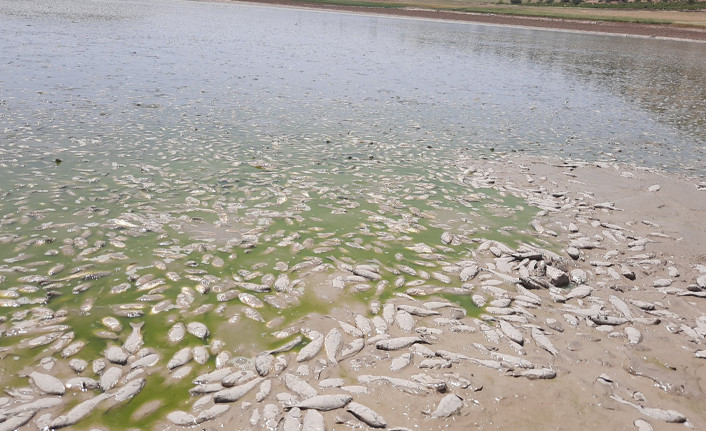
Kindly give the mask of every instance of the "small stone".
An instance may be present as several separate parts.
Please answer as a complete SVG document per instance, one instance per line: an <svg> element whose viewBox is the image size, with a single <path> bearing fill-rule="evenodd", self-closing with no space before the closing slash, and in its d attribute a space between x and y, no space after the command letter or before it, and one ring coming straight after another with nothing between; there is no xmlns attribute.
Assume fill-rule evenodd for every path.
<svg viewBox="0 0 706 431"><path fill-rule="evenodd" d="M566 250L566 252L572 259L577 260L580 256L580 251L575 247L568 247Z"/></svg>
<svg viewBox="0 0 706 431"><path fill-rule="evenodd" d="M656 184L651 186L648 189L648 191L652 192L656 192L660 190L661 188L661 186Z"/></svg>

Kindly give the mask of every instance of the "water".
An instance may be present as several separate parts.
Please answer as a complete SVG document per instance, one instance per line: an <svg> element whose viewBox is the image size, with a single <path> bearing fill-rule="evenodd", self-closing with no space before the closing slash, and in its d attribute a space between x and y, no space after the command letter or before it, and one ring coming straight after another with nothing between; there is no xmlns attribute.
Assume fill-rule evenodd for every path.
<svg viewBox="0 0 706 431"><path fill-rule="evenodd" d="M384 301L397 293L420 295L436 292L474 314L479 311L463 293L457 271L474 258L478 244L491 239L515 248L525 244L554 248L529 232L528 224L537 211L517 198L482 187L464 159L510 150L597 160L617 160L694 174L706 173L702 149L706 136L706 44L555 32L245 5L166 1L45 2L11 0L0 3L0 278L2 381L5 387L20 388L29 384L23 374L48 356L58 359L57 373L69 378L68 359L96 360L108 344L122 345L130 331L130 322L143 321L146 345L161 355L162 367L149 370L145 389L130 403L97 409L81 426L100 423L118 427L158 427L166 413L191 406L190 379L215 367L215 355L224 348L209 343L219 339L232 357L247 362L262 349L273 349L293 339L302 319L312 313L328 314L343 306L364 313L370 301ZM163 365L180 347L206 345L212 354L205 364L195 364L185 380L171 381ZM204 321L213 335L205 342L190 335L178 346L166 342L163 335L175 322ZM46 333L88 343L77 355L63 359L58 340L32 347ZM347 281L343 290L336 287L358 263L378 267L379 281ZM238 297L218 298L226 293L251 293L265 304L248 310ZM116 315L123 329L110 331L101 319ZM132 415L141 407L156 402L153 413ZM76 397L81 400L99 393L96 389ZM286 278L282 288L272 289L281 276ZM444 232L454 235L451 242L440 240ZM269 287L269 292L251 292L252 287ZM43 321L67 326L43 328Z"/></svg>

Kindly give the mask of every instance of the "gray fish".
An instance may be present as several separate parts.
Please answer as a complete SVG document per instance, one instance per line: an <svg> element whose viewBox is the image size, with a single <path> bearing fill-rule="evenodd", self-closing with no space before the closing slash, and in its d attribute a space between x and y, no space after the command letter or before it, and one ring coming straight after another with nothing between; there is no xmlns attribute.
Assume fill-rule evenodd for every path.
<svg viewBox="0 0 706 431"><path fill-rule="evenodd" d="M376 342L376 348L380 350L387 350L385 351L397 350L408 347L416 343L429 344L428 341L420 337L415 337L411 336L409 337L401 337L382 340Z"/></svg>
<svg viewBox="0 0 706 431"><path fill-rule="evenodd" d="M308 344L301 349L296 358L297 362L303 362L308 360L316 356L320 352L324 345L325 337L321 334L316 337Z"/></svg>
<svg viewBox="0 0 706 431"><path fill-rule="evenodd" d="M199 414L196 418L196 423L200 424L201 423L212 420L226 413L230 408L230 406L224 405L214 405L209 408L202 411Z"/></svg>
<svg viewBox="0 0 706 431"><path fill-rule="evenodd" d="M343 345L343 338L341 333L336 328L332 328L326 336L325 339L325 346L328 360L334 365L338 363L336 357L340 352Z"/></svg>
<svg viewBox="0 0 706 431"><path fill-rule="evenodd" d="M35 371L29 374L29 376L32 381L39 389L48 394L53 395L63 395L65 392L65 387L63 383L58 379L52 376L47 374L41 373Z"/></svg>
<svg viewBox="0 0 706 431"><path fill-rule="evenodd" d="M353 401L348 404L347 409L352 414L366 424L371 427L376 428L385 428L387 424L383 417L368 407Z"/></svg>
<svg viewBox="0 0 706 431"><path fill-rule="evenodd" d="M104 357L109 361L121 365L126 365L129 355L120 347L116 346L111 346L106 349L104 353Z"/></svg>
<svg viewBox="0 0 706 431"><path fill-rule="evenodd" d="M260 376L265 376L269 373L272 368L274 362L274 358L270 353L264 352L265 353L258 354L255 359L255 366L256 370Z"/></svg>
<svg viewBox="0 0 706 431"><path fill-rule="evenodd" d="M183 426L189 426L197 424L196 417L188 413L181 411L174 411L169 413L166 417L168 420L176 425Z"/></svg>
<svg viewBox="0 0 706 431"><path fill-rule="evenodd" d="M318 395L307 399L286 408L292 408L296 407L302 409L312 409L322 411L329 411L344 407L352 401L352 397L344 394L337 394L333 395Z"/></svg>
<svg viewBox="0 0 706 431"><path fill-rule="evenodd" d="M326 431L325 423L323 415L316 410L308 410L304 415L303 420L302 429L308 431Z"/></svg>
<svg viewBox="0 0 706 431"><path fill-rule="evenodd" d="M30 421L35 414L35 410L28 410L26 411L20 412L7 417L3 422L0 422L0 431L13 431L18 429Z"/></svg>
<svg viewBox="0 0 706 431"><path fill-rule="evenodd" d="M244 384L216 392L213 396L214 403L227 403L236 401L244 396L254 388L262 381L264 380L261 376Z"/></svg>
<svg viewBox="0 0 706 431"><path fill-rule="evenodd" d="M73 425L75 424L88 415L93 412L98 405L105 400L111 397L110 395L104 393L99 395L96 397L80 403L74 407L65 415L59 416L52 421L49 426L53 429L57 429Z"/></svg>
<svg viewBox="0 0 706 431"><path fill-rule="evenodd" d="M458 396L454 394L448 394L442 399L436 409L431 416L434 418L445 418L453 415L459 412L463 408L464 404L462 399Z"/></svg>
<svg viewBox="0 0 706 431"><path fill-rule="evenodd" d="M173 356L168 362L167 367L169 371L184 365L190 361L191 361L193 357L191 348L186 347L176 352Z"/></svg>
<svg viewBox="0 0 706 431"><path fill-rule="evenodd" d="M289 373L286 373L284 377L285 386L291 391L303 398L311 398L318 395L318 392L310 385L301 379L299 377Z"/></svg>
<svg viewBox="0 0 706 431"><path fill-rule="evenodd" d="M144 343L142 335L140 331L143 326L144 326L144 322L134 323L130 321L130 326L132 327L132 331L125 341L124 346L125 350L132 354L136 352L142 347Z"/></svg>
<svg viewBox="0 0 706 431"><path fill-rule="evenodd" d="M116 402L120 403L127 400L131 398L140 392L144 387L147 381L143 378L140 378L132 380L122 387L115 393L114 398Z"/></svg>
<svg viewBox="0 0 706 431"><path fill-rule="evenodd" d="M210 333L206 325L200 322L189 322L186 327L187 332L199 338L204 339L208 337Z"/></svg>
<svg viewBox="0 0 706 431"><path fill-rule="evenodd" d="M556 371L546 368L541 368L537 369L529 369L518 372L513 373L512 376L517 377L523 377L527 378L531 380L542 379L552 379L556 377Z"/></svg>
<svg viewBox="0 0 706 431"><path fill-rule="evenodd" d="M284 416L283 431L301 431L302 425L302 416L300 408L293 408Z"/></svg>
<svg viewBox="0 0 706 431"><path fill-rule="evenodd" d="M167 336L169 343L178 343L182 341L186 333L186 327L182 322L177 322L172 326L168 332Z"/></svg>
<svg viewBox="0 0 706 431"><path fill-rule="evenodd" d="M100 389L106 392L115 386L118 382L123 373L122 368L118 367L111 367L104 372L101 377L99 381L99 385Z"/></svg>

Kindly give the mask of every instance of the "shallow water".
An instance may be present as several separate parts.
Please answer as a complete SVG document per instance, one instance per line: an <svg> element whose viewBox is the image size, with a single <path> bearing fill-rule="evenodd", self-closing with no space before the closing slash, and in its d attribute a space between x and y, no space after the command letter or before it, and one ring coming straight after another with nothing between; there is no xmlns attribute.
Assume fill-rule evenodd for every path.
<svg viewBox="0 0 706 431"><path fill-rule="evenodd" d="M133 321L144 321L145 344L167 360L181 347L208 344L189 335L179 347L164 342L165 331L176 322L203 321L233 356L248 357L291 341L301 319L313 312L324 314L339 306L363 311L371 301L434 290L473 313L479 311L454 289L462 285L454 273L484 240L497 240L512 247L537 242L527 227L537 210L515 198L488 189L461 156L490 156L492 151L511 150L598 160L617 160L690 173L704 174L703 146L706 136L706 44L554 32L244 5L159 1L140 2L8 1L0 3L0 277L2 384L16 388L28 385L22 373L49 355L67 367L54 340L32 348L37 336L70 334L87 345L72 358L96 360L107 345L124 343ZM130 403L96 414L80 424L116 424L146 402L161 400L158 413L120 425L148 427L174 408L189 409L188 380L214 366L215 347L209 360L180 382L165 383L165 372L151 372L146 388ZM349 283L334 302L330 293L334 279L359 263L378 266L381 280ZM217 294L237 291L252 293L265 304L255 307L263 322L250 319L238 296L222 301ZM290 282L283 291L249 292L247 283L269 286L284 273ZM110 332L100 320L116 315L123 329ZM67 327L40 328L49 313ZM166 397L160 388L171 385L179 395ZM441 240L444 231L455 235L451 244ZM400 270L400 265L416 270L414 277Z"/></svg>

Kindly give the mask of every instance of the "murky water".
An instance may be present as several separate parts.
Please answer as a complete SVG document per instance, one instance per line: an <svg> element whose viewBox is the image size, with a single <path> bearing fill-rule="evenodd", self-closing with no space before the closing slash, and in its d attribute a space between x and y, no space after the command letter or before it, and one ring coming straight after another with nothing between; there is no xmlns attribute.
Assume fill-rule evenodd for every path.
<svg viewBox="0 0 706 431"><path fill-rule="evenodd" d="M458 157L490 155L495 149L629 162L703 174L706 133L706 44L586 35L242 5L166 1L104 2L11 0L0 3L0 281L2 384L13 389L28 386L25 374L44 358L55 357L58 371L67 373L70 359L97 360L108 345L122 345L131 331L130 322L142 321L145 344L165 362L181 347L207 346L211 356L181 381L171 381L163 369L149 371L145 389L130 403L99 411L81 423L149 427L174 408L188 409L190 379L215 367L218 352L245 358L294 340L300 319L312 312L325 314L334 307L362 307L395 294L439 294L475 313L456 275L480 243L491 238L513 247L538 241L525 230L536 211L522 201L489 190ZM176 323L205 322L212 333L206 342L190 335L177 345L165 341L166 331ZM375 268L375 275L352 277L350 269L362 264ZM160 403L151 415L136 414L139 407L156 400ZM75 342L86 343L77 353L64 350ZM169 397L160 388L174 387Z"/></svg>

